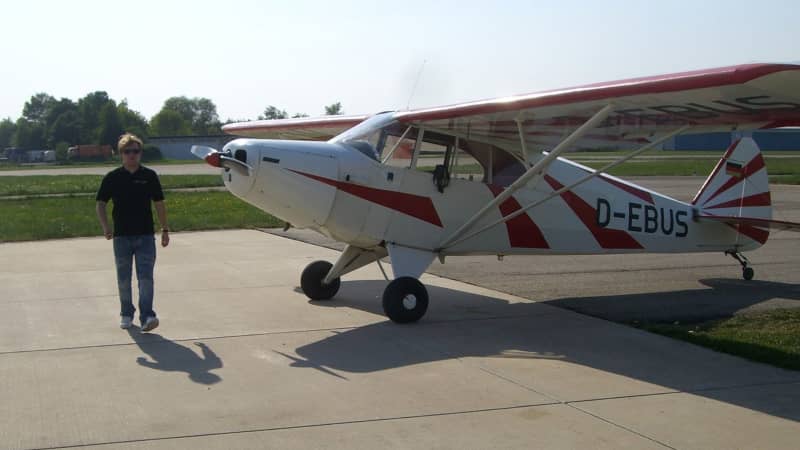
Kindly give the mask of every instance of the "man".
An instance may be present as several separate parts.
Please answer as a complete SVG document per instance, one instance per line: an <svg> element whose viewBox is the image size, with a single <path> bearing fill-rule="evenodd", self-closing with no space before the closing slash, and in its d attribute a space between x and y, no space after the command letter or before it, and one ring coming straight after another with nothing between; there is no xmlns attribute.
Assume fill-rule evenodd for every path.
<svg viewBox="0 0 800 450"><path fill-rule="evenodd" d="M166 247L169 243L169 234L164 196L158 176L154 171L141 165L142 140L132 134L126 133L120 137L117 147L122 159L122 166L108 173L103 179L96 197L96 211L106 239L113 239L113 244L121 309L120 327L125 330L131 327L135 311L132 300L131 277L133 261L135 261L139 295L139 316L142 332L149 332L160 324L153 308L153 296L154 292L153 273L156 256L156 252L151 203L154 203L161 229L161 246ZM108 223L106 205L110 198L113 202L113 233Z"/></svg>

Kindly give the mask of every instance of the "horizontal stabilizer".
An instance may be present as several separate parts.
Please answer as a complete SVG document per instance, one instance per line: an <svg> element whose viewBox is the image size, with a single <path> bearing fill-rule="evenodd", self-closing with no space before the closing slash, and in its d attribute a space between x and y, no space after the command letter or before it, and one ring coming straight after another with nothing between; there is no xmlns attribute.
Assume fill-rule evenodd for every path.
<svg viewBox="0 0 800 450"><path fill-rule="evenodd" d="M716 216L702 215L697 217L698 220L703 221L710 221L726 223L732 225L738 225L750 227L768 228L774 230L786 230L800 232L800 223L786 221L767 219L753 218L722 216Z"/></svg>

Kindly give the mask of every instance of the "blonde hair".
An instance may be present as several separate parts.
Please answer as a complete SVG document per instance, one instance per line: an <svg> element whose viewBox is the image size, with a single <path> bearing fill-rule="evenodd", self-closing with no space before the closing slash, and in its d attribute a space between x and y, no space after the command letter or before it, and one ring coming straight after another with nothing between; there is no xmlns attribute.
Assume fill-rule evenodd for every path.
<svg viewBox="0 0 800 450"><path fill-rule="evenodd" d="M121 152L123 150L128 146L133 143L138 144L140 150L143 149L143 142L140 138L135 135L131 133L126 133L121 135L118 141L117 146L117 151Z"/></svg>

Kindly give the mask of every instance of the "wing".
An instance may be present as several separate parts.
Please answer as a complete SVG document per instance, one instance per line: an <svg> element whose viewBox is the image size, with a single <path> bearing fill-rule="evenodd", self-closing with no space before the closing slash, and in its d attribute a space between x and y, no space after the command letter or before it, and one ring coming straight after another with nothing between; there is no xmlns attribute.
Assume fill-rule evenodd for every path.
<svg viewBox="0 0 800 450"><path fill-rule="evenodd" d="M479 139L511 151L520 150L518 120L521 125L527 145L541 150L551 147L605 106L612 105L613 111L601 124L586 136L578 146L617 147L646 142L687 125L693 125L686 134L800 125L800 65L776 64L752 64L603 83L545 92L395 113L401 123L417 125L447 134Z"/></svg>
<svg viewBox="0 0 800 450"><path fill-rule="evenodd" d="M352 115L348 116L326 116L311 118L302 118L254 121L228 124L222 127L224 133L245 137L306 140L327 140L360 123L369 116L366 115Z"/></svg>

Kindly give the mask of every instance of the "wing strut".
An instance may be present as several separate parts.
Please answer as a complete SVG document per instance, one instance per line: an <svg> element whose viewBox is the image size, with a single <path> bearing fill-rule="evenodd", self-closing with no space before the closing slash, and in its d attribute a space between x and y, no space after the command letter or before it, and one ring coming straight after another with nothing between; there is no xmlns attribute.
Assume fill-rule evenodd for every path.
<svg viewBox="0 0 800 450"><path fill-rule="evenodd" d="M612 162L571 184L558 189L542 199L531 203L504 217L468 235L462 237L449 244L448 247L454 246L475 236L484 232L493 227L511 220L533 208L534 208L588 181L605 173L611 169L623 163L640 154L649 150L671 138L686 131L692 125L685 125L640 148L621 158Z"/></svg>
<svg viewBox="0 0 800 450"><path fill-rule="evenodd" d="M613 104L608 104L600 110L556 146L548 155L541 159L494 199L489 202L442 242L439 250L448 246L467 231L488 212L507 200L511 195L534 179L534 187L549 166L560 154L565 152L572 144L607 118L613 109Z"/></svg>
<svg viewBox="0 0 800 450"><path fill-rule="evenodd" d="M408 126L394 145L388 153L383 159L380 163L384 164L390 159L396 150L400 145L412 128L412 126Z"/></svg>

